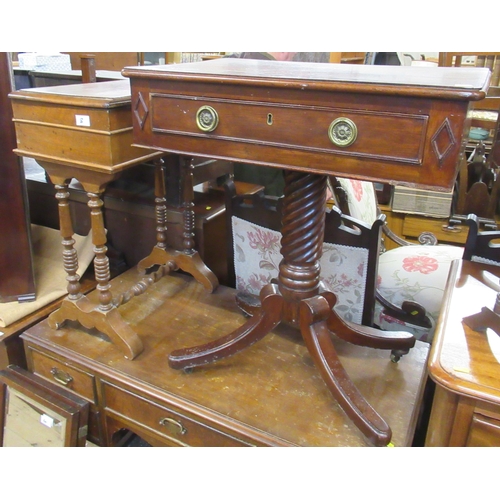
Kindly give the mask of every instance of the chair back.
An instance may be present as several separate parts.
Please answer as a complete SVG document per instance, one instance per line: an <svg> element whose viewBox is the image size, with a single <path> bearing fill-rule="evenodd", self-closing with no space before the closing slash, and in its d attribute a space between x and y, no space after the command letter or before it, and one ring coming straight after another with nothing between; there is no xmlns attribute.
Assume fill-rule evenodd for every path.
<svg viewBox="0 0 500 500"><path fill-rule="evenodd" d="M325 214L325 235L322 256L320 260L322 285L337 295L336 312L347 321L372 326L375 303L375 295L378 259L381 238L380 231L385 219L383 215L371 226L344 215L336 206ZM258 296L263 286L277 279L281 260L281 203L283 199L265 195L261 192L249 195L236 195L229 181L226 188L226 211L228 225L231 229L228 248L229 264L228 275L234 279L234 286L239 292L252 296Z"/></svg>
<svg viewBox="0 0 500 500"><path fill-rule="evenodd" d="M500 231L496 230L492 231L479 231L479 222L478 217L474 214L470 214L467 218L466 222L469 227L469 230L464 250L463 259L492 265L500 266Z"/></svg>
<svg viewBox="0 0 500 500"><path fill-rule="evenodd" d="M330 179L336 204L339 206L342 212L370 226L377 220L379 212L378 209L378 203L375 189L372 182L346 178L335 177Z"/></svg>

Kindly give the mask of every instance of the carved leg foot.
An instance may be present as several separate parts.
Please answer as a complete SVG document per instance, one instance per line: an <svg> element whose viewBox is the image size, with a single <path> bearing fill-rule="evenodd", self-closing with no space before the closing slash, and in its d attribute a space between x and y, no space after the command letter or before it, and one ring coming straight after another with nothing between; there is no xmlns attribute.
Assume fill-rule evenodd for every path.
<svg viewBox="0 0 500 500"><path fill-rule="evenodd" d="M169 365L175 369L186 369L210 363L223 358L228 357L252 345L263 338L280 323L283 300L278 291L276 285L267 285L261 292L262 309L259 314L250 319L243 325L228 335L217 340L200 346L173 351L169 356Z"/></svg>
<svg viewBox="0 0 500 500"><path fill-rule="evenodd" d="M328 388L342 408L353 422L367 438L370 442L377 446L384 446L389 444L392 436L392 432L389 426L367 402L350 379L340 362L332 342L331 335L328 325L328 319L331 315L331 309L327 300L319 296L309 299L302 300L300 307L300 328L307 347Z"/></svg>
<svg viewBox="0 0 500 500"><path fill-rule="evenodd" d="M141 340L128 324L124 321L116 308L112 308L106 311L102 311L85 296L83 296L75 301L66 299L62 303L61 307L49 316L48 321L51 327L57 329L63 326L64 322L68 320L77 321L86 328L95 328L109 337L112 343L120 349L126 358L132 360L143 351L143 345Z"/></svg>

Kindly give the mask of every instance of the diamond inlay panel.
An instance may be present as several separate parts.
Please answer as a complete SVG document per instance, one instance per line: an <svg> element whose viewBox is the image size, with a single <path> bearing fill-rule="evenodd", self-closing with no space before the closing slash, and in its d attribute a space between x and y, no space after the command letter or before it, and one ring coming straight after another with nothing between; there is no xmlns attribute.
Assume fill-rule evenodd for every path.
<svg viewBox="0 0 500 500"><path fill-rule="evenodd" d="M443 123L433 136L431 140L431 144L440 164L441 164L453 148L456 143L448 118L447 117Z"/></svg>
<svg viewBox="0 0 500 500"><path fill-rule="evenodd" d="M134 114L142 130L146 121L149 111L147 106L141 93L139 92L136 100L134 106Z"/></svg>

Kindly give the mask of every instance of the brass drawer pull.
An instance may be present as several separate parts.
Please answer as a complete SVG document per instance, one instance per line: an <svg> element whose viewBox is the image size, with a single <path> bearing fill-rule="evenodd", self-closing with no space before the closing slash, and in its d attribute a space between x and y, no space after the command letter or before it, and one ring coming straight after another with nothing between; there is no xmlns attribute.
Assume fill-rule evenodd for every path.
<svg viewBox="0 0 500 500"><path fill-rule="evenodd" d="M64 372L55 367L53 367L50 372L51 372L55 381L65 386L67 386L73 381L73 377L67 373Z"/></svg>
<svg viewBox="0 0 500 500"><path fill-rule="evenodd" d="M171 418L164 417L159 420L159 425L165 427L171 432L182 435L186 434L187 430L181 423Z"/></svg>
<svg viewBox="0 0 500 500"><path fill-rule="evenodd" d="M333 121L330 125L328 131L328 135L330 139L336 146L343 147L347 147L354 143L357 137L357 127L355 123L348 118L340 117Z"/></svg>
<svg viewBox="0 0 500 500"><path fill-rule="evenodd" d="M452 224L448 225L442 225L442 229L444 232L455 233L459 233L462 231L462 227L460 226L456 226Z"/></svg>
<svg viewBox="0 0 500 500"><path fill-rule="evenodd" d="M201 106L197 112L196 117L196 121L198 128L204 132L211 132L216 129L219 119L217 112L213 107L209 106Z"/></svg>

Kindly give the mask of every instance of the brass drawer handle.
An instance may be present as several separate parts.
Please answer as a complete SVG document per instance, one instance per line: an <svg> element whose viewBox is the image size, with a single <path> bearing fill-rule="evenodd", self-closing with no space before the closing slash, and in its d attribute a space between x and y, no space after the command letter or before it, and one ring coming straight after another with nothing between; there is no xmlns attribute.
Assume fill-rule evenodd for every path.
<svg viewBox="0 0 500 500"><path fill-rule="evenodd" d="M455 233L460 233L462 230L462 226L458 226L450 224L451 225L442 225L442 229L444 232Z"/></svg>
<svg viewBox="0 0 500 500"><path fill-rule="evenodd" d="M159 425L165 427L171 432L178 434L183 435L187 433L187 429L179 422L171 418L166 417L159 419Z"/></svg>
<svg viewBox="0 0 500 500"><path fill-rule="evenodd" d="M65 386L67 386L73 381L73 377L67 373L64 372L55 367L53 367L50 372L51 372L55 381Z"/></svg>
<svg viewBox="0 0 500 500"><path fill-rule="evenodd" d="M341 117L333 121L330 125L328 131L328 135L330 139L336 146L343 147L347 147L353 144L357 137L357 127L355 123L348 118Z"/></svg>
<svg viewBox="0 0 500 500"><path fill-rule="evenodd" d="M196 117L196 121L198 128L204 132L211 132L216 129L219 119L217 112L213 107L209 106L201 106L197 112Z"/></svg>

